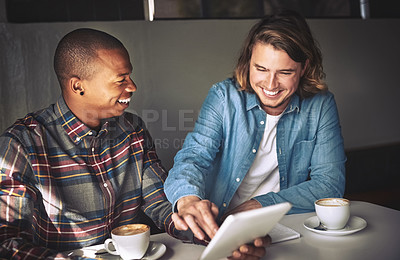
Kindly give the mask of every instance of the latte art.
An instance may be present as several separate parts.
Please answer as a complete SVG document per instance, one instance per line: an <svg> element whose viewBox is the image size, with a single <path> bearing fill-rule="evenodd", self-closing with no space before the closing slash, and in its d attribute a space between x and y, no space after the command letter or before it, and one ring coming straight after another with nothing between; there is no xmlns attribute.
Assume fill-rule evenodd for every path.
<svg viewBox="0 0 400 260"><path fill-rule="evenodd" d="M330 199L322 199L317 202L318 205L325 206L345 206L349 204L348 200L344 199L341 199L334 198Z"/></svg>
<svg viewBox="0 0 400 260"><path fill-rule="evenodd" d="M127 225L119 227L113 230L113 234L120 236L126 236L138 234L143 233L149 230L149 226L141 224L130 224L132 225Z"/></svg>

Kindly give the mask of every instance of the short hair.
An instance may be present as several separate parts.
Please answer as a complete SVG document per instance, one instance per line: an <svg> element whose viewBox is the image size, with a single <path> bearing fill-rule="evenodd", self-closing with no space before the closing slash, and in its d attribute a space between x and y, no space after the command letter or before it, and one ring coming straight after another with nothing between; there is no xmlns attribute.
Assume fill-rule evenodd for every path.
<svg viewBox="0 0 400 260"><path fill-rule="evenodd" d="M304 18L299 14L293 11L284 10L277 14L266 17L253 26L244 42L234 72L234 77L242 90L254 93L249 81L249 76L250 62L253 49L256 43L270 44L276 49L285 51L293 61L301 63L304 67L308 59L308 65L302 78L301 78L297 92L301 98L309 97L321 91L327 90L327 86L324 81L325 75L323 71L322 59L322 55L317 42L313 37L310 29Z"/></svg>
<svg viewBox="0 0 400 260"><path fill-rule="evenodd" d="M97 59L98 56L97 51L101 49L125 49L124 45L119 40L113 36L104 32L98 30L86 28L80 28L82 29L77 29L65 35L60 41L56 49L54 57L54 69L61 87L63 89L66 81L73 77L77 77L81 79L90 79L95 71L95 67L93 61Z"/></svg>

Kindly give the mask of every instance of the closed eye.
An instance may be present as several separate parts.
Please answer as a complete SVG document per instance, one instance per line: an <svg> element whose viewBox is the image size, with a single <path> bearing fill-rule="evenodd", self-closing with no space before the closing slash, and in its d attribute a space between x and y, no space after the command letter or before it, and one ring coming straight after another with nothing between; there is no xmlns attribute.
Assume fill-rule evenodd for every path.
<svg viewBox="0 0 400 260"><path fill-rule="evenodd" d="M292 70L283 70L279 72L281 73L279 74L286 75L291 75L296 71Z"/></svg>
<svg viewBox="0 0 400 260"><path fill-rule="evenodd" d="M259 65L255 65L255 66L258 71L264 72L268 70L267 69Z"/></svg>

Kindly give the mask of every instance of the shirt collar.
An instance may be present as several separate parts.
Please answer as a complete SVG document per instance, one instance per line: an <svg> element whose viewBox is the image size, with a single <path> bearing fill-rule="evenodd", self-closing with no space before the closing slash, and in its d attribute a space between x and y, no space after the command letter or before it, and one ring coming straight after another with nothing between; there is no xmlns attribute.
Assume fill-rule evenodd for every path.
<svg viewBox="0 0 400 260"><path fill-rule="evenodd" d="M251 93L247 91L244 91L244 93L246 101L246 110L248 111L252 109L257 106L261 108L259 101L256 94L255 93Z"/></svg>
<svg viewBox="0 0 400 260"><path fill-rule="evenodd" d="M95 131L91 129L79 120L72 112L68 107L64 100L62 95L58 100L55 106L55 112L58 118L59 123L60 123L69 137L75 144L79 144L85 136L90 135L96 135Z"/></svg>
<svg viewBox="0 0 400 260"><path fill-rule="evenodd" d="M284 112L284 114L294 112L296 109L299 114L300 110L300 98L296 92L292 97L290 102L286 108Z"/></svg>

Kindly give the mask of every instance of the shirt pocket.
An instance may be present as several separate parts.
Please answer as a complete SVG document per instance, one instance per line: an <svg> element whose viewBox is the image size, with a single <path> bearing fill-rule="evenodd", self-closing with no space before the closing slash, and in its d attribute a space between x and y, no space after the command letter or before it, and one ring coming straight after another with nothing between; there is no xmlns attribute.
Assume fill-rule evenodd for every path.
<svg viewBox="0 0 400 260"><path fill-rule="evenodd" d="M316 140L316 136L311 140L303 140L296 143L295 142L294 149L294 167L296 174L297 179L298 177L298 182L302 182L306 180L309 176L310 166L311 160L315 145Z"/></svg>

